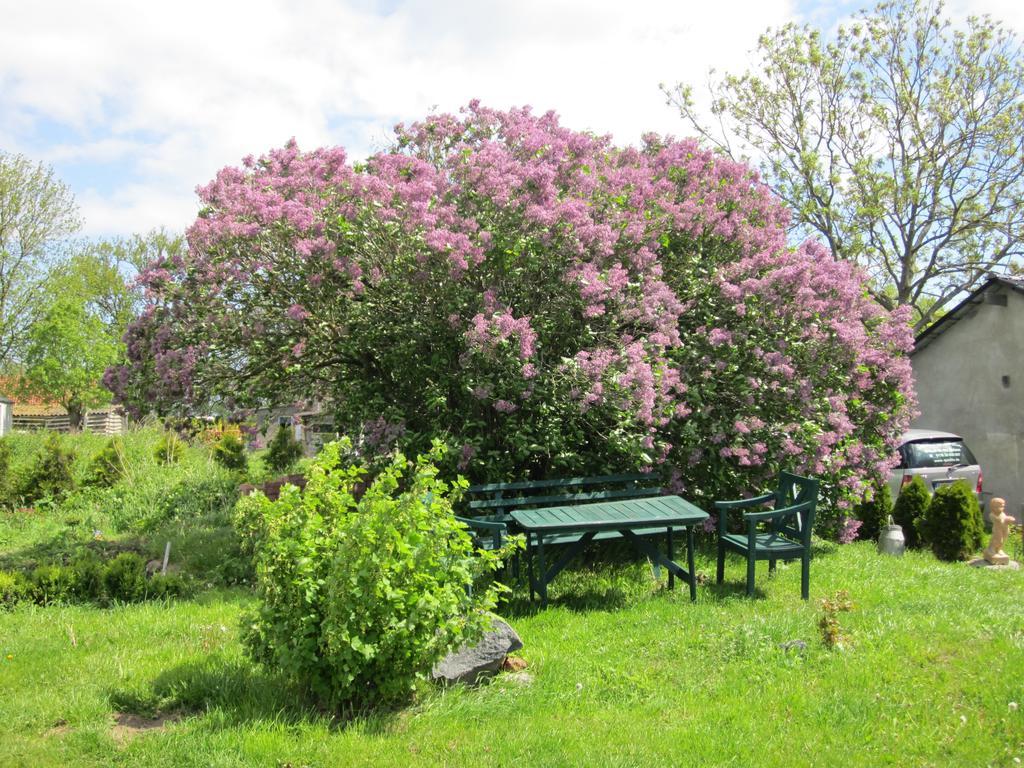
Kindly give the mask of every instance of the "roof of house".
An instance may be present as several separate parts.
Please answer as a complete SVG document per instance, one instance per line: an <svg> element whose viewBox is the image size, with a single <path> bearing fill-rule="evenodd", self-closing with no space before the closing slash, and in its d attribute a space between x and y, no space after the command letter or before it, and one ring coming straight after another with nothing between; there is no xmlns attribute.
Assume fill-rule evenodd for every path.
<svg viewBox="0 0 1024 768"><path fill-rule="evenodd" d="M968 310L985 302L985 295L991 288L1001 286L1020 293L1024 295L1024 278L991 274L984 283L973 291L962 301L951 309L937 321L918 334L915 340L913 355L921 351L942 334L968 315Z"/></svg>
<svg viewBox="0 0 1024 768"><path fill-rule="evenodd" d="M20 405L52 405L53 403L45 398L37 395L29 394L25 391L25 384L16 374L11 376L0 376L0 398Z"/></svg>
<svg viewBox="0 0 1024 768"><path fill-rule="evenodd" d="M62 406L58 405L27 403L18 401L14 403L12 411L13 416L18 417L41 417L60 416L67 415L67 411Z"/></svg>

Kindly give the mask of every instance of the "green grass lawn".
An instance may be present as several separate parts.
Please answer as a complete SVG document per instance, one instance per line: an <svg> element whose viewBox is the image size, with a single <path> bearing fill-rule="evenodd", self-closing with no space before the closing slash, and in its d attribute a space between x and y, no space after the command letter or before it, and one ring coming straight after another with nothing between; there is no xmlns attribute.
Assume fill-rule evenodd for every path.
<svg viewBox="0 0 1024 768"><path fill-rule="evenodd" d="M531 683L504 676L478 689L428 690L407 710L333 719L304 705L301 693L246 661L238 640L239 620L253 600L244 590L209 591L190 601L141 604L116 608L23 606L0 616L0 766L125 766L540 765L719 765L1010 766L1024 751L1024 694L1024 572L994 572L938 562L929 554L913 553L901 560L878 556L868 543L820 550L812 566L812 601L799 600L799 566L782 567L773 580L759 570L757 599L743 598L742 562L732 558L726 587L702 586L693 605L685 588L669 592L657 586L643 563L567 572L552 587L553 604L543 612L517 601L503 611L523 638ZM856 609L839 617L852 645L846 650L825 650L818 627L820 598L848 589ZM115 731L115 713L174 716L162 727L128 738ZM702 554L697 570L713 574L710 554ZM806 642L806 651L779 648L792 639Z"/></svg>

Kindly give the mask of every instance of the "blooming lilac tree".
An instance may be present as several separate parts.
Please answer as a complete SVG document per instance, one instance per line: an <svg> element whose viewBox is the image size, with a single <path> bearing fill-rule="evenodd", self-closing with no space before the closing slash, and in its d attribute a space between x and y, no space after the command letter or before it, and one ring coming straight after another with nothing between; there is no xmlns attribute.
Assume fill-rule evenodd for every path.
<svg viewBox="0 0 1024 768"><path fill-rule="evenodd" d="M554 114L490 110L473 102L459 116L437 115L398 130L392 149L351 165L341 148L301 152L294 143L220 172L199 194L205 206L188 234L190 251L155 263L142 275L149 303L127 335L129 364L108 371L107 383L121 401L140 408L189 411L217 399L239 408L313 398L331 405L342 428L363 436L364 449L395 441L414 452L439 436L451 443L458 469L477 481L653 467L696 499L739 493L762 483L781 466L822 476L834 511L844 507L867 479L885 471L914 405L906 351L912 342L906 313L885 311L868 298L862 276L816 243L786 246L787 212L748 167L701 150L695 142L646 136L641 147L616 147L609 139L563 128Z"/></svg>

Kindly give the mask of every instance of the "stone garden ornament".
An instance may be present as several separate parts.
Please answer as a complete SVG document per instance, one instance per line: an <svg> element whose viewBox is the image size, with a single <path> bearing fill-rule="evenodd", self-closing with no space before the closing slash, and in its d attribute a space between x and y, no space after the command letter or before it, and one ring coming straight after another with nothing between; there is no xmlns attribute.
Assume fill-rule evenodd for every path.
<svg viewBox="0 0 1024 768"><path fill-rule="evenodd" d="M1005 513L1005 500L1001 498L993 498L990 503L989 519L992 525L992 534L989 545L984 551L983 555L985 560L992 565L1008 565L1011 561L1009 556L1002 549L1008 537L1010 525L1014 522L1014 518Z"/></svg>

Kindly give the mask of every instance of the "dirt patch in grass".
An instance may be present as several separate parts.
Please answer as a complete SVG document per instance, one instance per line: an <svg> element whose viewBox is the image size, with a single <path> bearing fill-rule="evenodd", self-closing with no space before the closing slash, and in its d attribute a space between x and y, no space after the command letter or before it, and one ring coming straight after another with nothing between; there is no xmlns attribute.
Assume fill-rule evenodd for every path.
<svg viewBox="0 0 1024 768"><path fill-rule="evenodd" d="M124 744L139 736L155 732L161 732L166 730L167 726L180 720L181 716L176 714L148 717L131 713L115 712L114 717L115 723L111 730L111 737L119 744Z"/></svg>
<svg viewBox="0 0 1024 768"><path fill-rule="evenodd" d="M43 734L48 737L62 737L72 732L72 728L65 719L59 719L53 723L53 725Z"/></svg>

